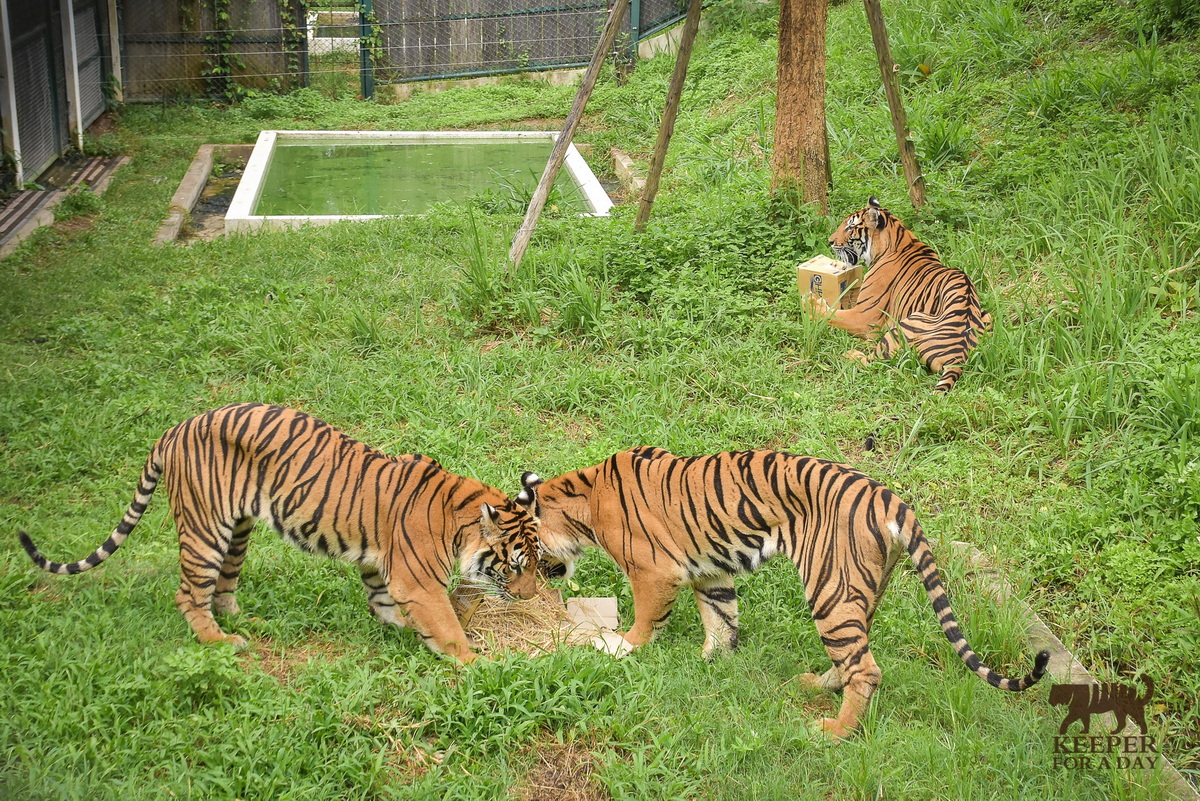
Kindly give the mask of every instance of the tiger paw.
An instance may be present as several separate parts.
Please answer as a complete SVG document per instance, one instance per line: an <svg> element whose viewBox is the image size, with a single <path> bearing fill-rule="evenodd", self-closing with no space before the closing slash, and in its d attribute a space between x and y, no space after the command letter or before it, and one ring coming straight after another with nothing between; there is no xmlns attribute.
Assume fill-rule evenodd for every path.
<svg viewBox="0 0 1200 801"><path fill-rule="evenodd" d="M824 689L821 684L821 676L814 673L805 673L797 676L798 684L809 689Z"/></svg>
<svg viewBox="0 0 1200 801"><path fill-rule="evenodd" d="M230 645L238 652L246 650L250 647L249 643L243 636L229 634L224 636L221 641Z"/></svg>
<svg viewBox="0 0 1200 801"><path fill-rule="evenodd" d="M732 636L727 639L721 640L715 639L710 636L706 638L701 650L701 656L706 661L710 661L717 657L730 654L736 649L737 641L737 636L735 632Z"/></svg>
<svg viewBox="0 0 1200 801"><path fill-rule="evenodd" d="M810 292L803 297L805 307L810 314L814 316L823 317L829 316L833 312L823 297L814 292Z"/></svg>
<svg viewBox="0 0 1200 801"><path fill-rule="evenodd" d="M856 349L845 353L845 358L851 361L853 361L863 366L867 366L869 363L869 357L863 352Z"/></svg>
<svg viewBox="0 0 1200 801"><path fill-rule="evenodd" d="M835 741L847 738L854 732L844 726L841 722L834 718L821 718L818 722L819 727L822 732Z"/></svg>
<svg viewBox="0 0 1200 801"><path fill-rule="evenodd" d="M213 609L214 613L230 615L236 615L240 614L240 607L235 597L231 594L222 594L216 596L213 601Z"/></svg>

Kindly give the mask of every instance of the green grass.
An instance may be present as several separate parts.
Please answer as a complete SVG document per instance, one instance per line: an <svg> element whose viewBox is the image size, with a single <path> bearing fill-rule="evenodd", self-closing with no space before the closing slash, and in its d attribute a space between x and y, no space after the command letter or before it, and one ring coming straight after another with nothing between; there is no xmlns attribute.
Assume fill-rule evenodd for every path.
<svg viewBox="0 0 1200 801"><path fill-rule="evenodd" d="M1152 726L1179 767L1200 765L1197 652L1200 623L1200 317L1200 92L1197 42L1169 25L1161 36L1082 15L1083 0L1060 3L1066 23L1008 1L909 0L885 5L932 203L914 213L907 197L861 6L831 9L829 91L834 219L796 210L766 192L774 116L775 22L771 6L718 5L697 47L663 185L648 231L632 234L632 204L609 220L544 219L519 270L504 261L521 210L488 198L429 217L231 238L179 248L152 249L151 236L199 143L253 141L261 128L547 127L567 112L574 90L521 82L362 104L341 83L231 106L125 107L105 144L134 156L100 204L83 204L0 264L0 528L11 536L0 560L0 796L19 798L494 798L521 791L546 754L575 754L596 789L617 798L1156 797L1129 777L1054 769L1050 744L1063 712L1045 704L1045 686L1018 697L992 691L966 672L944 639L912 571L900 570L876 620L872 644L885 675L861 735L836 747L809 733L809 721L833 709L833 698L799 689L794 676L826 665L796 577L783 562L741 580L742 648L709 665L697 656L703 636L693 601L685 596L660 640L620 662L583 650L457 670L368 615L353 569L294 552L267 531L254 535L239 597L246 615L224 622L259 646L247 656L196 645L174 606L178 550L165 498L157 498L123 550L102 568L74 578L36 575L14 537L24 527L54 559L78 558L97 546L121 516L153 439L179 420L230 401L270 401L300 407L391 453L419 451L512 493L526 468L549 477L640 443L688 453L767 446L846 461L882 480L915 507L931 537L969 541L990 554L1054 630L1104 680L1148 671L1157 682ZM832 225L874 193L949 261L971 272L997 322L952 393L940 398L911 354L862 369L841 358L856 343L801 314L792 266L825 247ZM598 87L579 138L600 154L617 145L648 164L672 59L655 57L619 85L609 73ZM990 601L944 548L936 551L969 640L997 670L1023 673L1032 662L1017 621ZM579 568L580 595L617 595L626 622L633 612L626 583L609 561L592 554Z"/></svg>

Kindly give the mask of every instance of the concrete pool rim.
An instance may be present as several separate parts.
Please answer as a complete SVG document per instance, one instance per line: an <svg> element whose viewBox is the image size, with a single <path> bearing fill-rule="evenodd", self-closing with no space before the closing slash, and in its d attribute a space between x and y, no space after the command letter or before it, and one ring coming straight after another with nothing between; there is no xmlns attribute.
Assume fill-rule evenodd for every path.
<svg viewBox="0 0 1200 801"><path fill-rule="evenodd" d="M227 234L252 231L264 228L295 228L308 224L327 224L344 221L361 221L400 216L392 214L348 215L253 215L276 144L283 140L314 140L333 143L428 142L484 143L508 140L545 141L551 143L557 140L558 133L553 131L352 131L262 130L259 136L225 218L225 230ZM573 143L568 146L564 168L578 187L589 209L580 216L609 216L613 203Z"/></svg>

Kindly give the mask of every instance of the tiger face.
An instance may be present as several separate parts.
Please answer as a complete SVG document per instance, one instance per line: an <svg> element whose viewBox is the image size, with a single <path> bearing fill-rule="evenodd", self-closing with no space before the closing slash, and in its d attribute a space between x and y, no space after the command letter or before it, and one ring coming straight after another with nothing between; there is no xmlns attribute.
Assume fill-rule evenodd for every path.
<svg viewBox="0 0 1200 801"><path fill-rule="evenodd" d="M542 504L540 487L544 482L535 473L527 472L522 475L523 490L515 497L515 502L523 507L539 522L539 568L547 578L570 578L574 573L576 561L581 554L585 543L593 543L595 538L590 525L590 511L580 495L575 497L567 486L547 504Z"/></svg>
<svg viewBox="0 0 1200 801"><path fill-rule="evenodd" d="M868 206L849 215L829 238L829 245L838 259L852 266L860 263L869 266L876 257L886 250L886 231L890 214L881 208L877 199L872 196L868 202Z"/></svg>
<svg viewBox="0 0 1200 801"><path fill-rule="evenodd" d="M538 528L536 519L523 508L507 500L499 509L486 503L482 504L480 521L482 540L480 549L467 559L463 569L463 580L479 583L494 589L504 598L529 600L536 595L536 575L539 563Z"/></svg>

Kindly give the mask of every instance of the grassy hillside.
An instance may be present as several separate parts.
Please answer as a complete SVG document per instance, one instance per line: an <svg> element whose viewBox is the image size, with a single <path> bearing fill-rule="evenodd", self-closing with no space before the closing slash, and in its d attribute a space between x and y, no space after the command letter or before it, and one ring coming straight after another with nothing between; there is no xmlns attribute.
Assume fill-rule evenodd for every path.
<svg viewBox="0 0 1200 801"><path fill-rule="evenodd" d="M121 552L100 570L62 579L35 574L14 536L24 527L52 558L79 558L101 542L123 513L150 444L174 422L239 399L285 403L308 411L391 453L418 451L513 493L525 468L550 476L644 443L687 454L766 446L846 461L885 482L915 507L931 537L969 541L988 553L1062 639L1104 680L1149 673L1157 685L1152 725L1179 768L1199 770L1200 622L1200 54L1190 16L1150 0L1099 13L1083 0L900 0L884 4L931 202L918 213L909 206L861 5L830 10L828 115L834 182L829 219L768 194L776 50L773 6L717 4L698 43L663 185L648 232L632 234L632 203L608 220L544 219L519 271L504 264L522 205L494 196L427 216L154 249L148 244L198 144L253 140L261 128L400 129L557 127L574 90L520 82L370 104L308 90L235 104L127 107L101 146L134 156L106 196L0 262L0 523L8 538L0 563L0 798L539 798L546 787L573 787L590 797L1157 797L1140 777L1055 769L1050 746L1062 716L1040 687L1016 698L993 691L967 672L944 639L912 571L899 572L876 620L872 644L885 676L861 735L834 747L807 728L836 701L796 687L796 674L826 667L795 573L782 561L742 580L742 648L710 665L698 658L703 635L693 600L683 597L663 637L621 662L580 649L535 660L517 655L459 673L408 634L382 629L367 612L353 569L293 552L267 531L255 532L239 598L246 615L226 624L257 643L247 654L197 645L171 601L178 581L176 541L165 498L158 498ZM945 398L910 354L862 369L841 356L857 343L802 314L792 270L872 193L976 283L997 323ZM627 81L601 80L579 138L600 154L617 145L647 162L673 61L663 56L641 63ZM1025 673L1032 658L1010 613L996 608L945 548L937 549L950 595L972 645L1002 673ZM633 611L626 583L607 559L593 553L567 593L618 596L626 622Z"/></svg>

